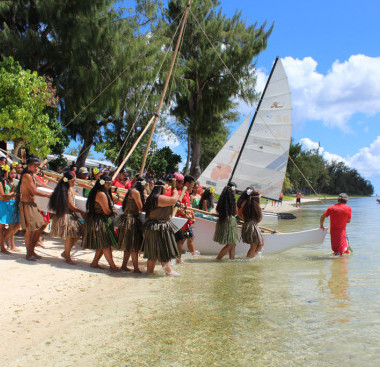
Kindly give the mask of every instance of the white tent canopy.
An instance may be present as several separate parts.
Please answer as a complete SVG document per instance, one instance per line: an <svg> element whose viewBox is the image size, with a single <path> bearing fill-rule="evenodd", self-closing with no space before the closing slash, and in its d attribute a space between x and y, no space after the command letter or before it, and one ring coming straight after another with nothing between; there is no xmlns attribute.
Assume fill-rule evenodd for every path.
<svg viewBox="0 0 380 367"><path fill-rule="evenodd" d="M85 162L85 166L90 168L97 167L108 167L115 168L115 167L111 161L105 160L99 160L88 158ZM77 160L77 156L65 154L63 154L63 157L67 159L69 165ZM56 155L48 155L47 157L48 161L54 160L55 159L59 157Z"/></svg>

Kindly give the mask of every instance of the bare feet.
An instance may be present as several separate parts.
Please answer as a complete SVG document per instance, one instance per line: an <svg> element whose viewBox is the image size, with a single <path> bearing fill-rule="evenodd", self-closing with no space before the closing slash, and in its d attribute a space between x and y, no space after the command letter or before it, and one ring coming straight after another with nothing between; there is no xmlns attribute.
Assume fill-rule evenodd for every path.
<svg viewBox="0 0 380 367"><path fill-rule="evenodd" d="M33 253L32 256L36 259L42 259L42 256L38 255L35 253Z"/></svg>
<svg viewBox="0 0 380 367"><path fill-rule="evenodd" d="M137 273L140 274L143 273L139 270L141 269L135 269L134 268L133 273Z"/></svg>
<svg viewBox="0 0 380 367"><path fill-rule="evenodd" d="M15 247L11 247L10 250L16 252L21 252L21 249L17 248L19 247L13 246Z"/></svg>
<svg viewBox="0 0 380 367"><path fill-rule="evenodd" d="M112 273L116 273L121 271L122 270L116 267L110 267L110 272Z"/></svg>
<svg viewBox="0 0 380 367"><path fill-rule="evenodd" d="M122 267L121 266L120 271L122 271L130 272L133 271L126 266Z"/></svg>
<svg viewBox="0 0 380 367"><path fill-rule="evenodd" d="M0 249L1 253L6 254L11 254L10 250L9 252L4 246L2 249L1 247L1 251Z"/></svg>
<svg viewBox="0 0 380 367"><path fill-rule="evenodd" d="M90 266L90 267L98 269L103 269L103 267L102 267L98 264L91 263Z"/></svg>
<svg viewBox="0 0 380 367"><path fill-rule="evenodd" d="M26 258L27 261L36 261L36 259L32 256L34 255L27 255Z"/></svg>
<svg viewBox="0 0 380 367"><path fill-rule="evenodd" d="M67 259L66 257L66 263L73 265L75 265L75 263L70 259L72 258Z"/></svg>
<svg viewBox="0 0 380 367"><path fill-rule="evenodd" d="M45 247L42 243L41 241L38 241L36 245L37 246L42 247L40 248L45 248Z"/></svg>

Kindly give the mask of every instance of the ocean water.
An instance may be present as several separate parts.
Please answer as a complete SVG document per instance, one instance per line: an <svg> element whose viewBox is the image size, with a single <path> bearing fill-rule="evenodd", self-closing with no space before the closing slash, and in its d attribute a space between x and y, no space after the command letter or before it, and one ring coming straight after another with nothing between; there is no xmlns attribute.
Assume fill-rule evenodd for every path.
<svg viewBox="0 0 380 367"><path fill-rule="evenodd" d="M135 325L133 334L122 332L124 325L118 325L117 342L100 364L110 366L380 366L380 206L374 198L359 198L348 201L353 210L353 220L348 226L348 238L353 251L352 255L336 258L331 255L330 240L328 234L323 245L306 245L278 254L266 255L252 261L242 260L215 262L210 256L187 260L187 265L175 267L183 275L179 278L155 277L154 282L157 302L154 308L146 309L132 318ZM279 231L293 231L318 227L320 215L333 201L305 205L298 211L296 220L281 220L278 225Z"/></svg>

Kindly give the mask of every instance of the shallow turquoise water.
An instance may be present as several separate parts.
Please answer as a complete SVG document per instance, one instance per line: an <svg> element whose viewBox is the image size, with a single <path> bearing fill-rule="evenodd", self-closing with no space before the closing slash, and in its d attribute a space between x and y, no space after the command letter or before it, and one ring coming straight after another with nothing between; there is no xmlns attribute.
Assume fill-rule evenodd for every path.
<svg viewBox="0 0 380 367"><path fill-rule="evenodd" d="M351 199L349 203L353 210L352 223L348 225L348 236L354 255L338 258L332 258L328 235L323 245L306 245L280 254L264 256L253 261L239 260L217 263L212 258L202 257L177 268L183 275L178 279L157 277L153 281L160 286L151 288L157 299L156 307L143 311L135 317L135 327L133 335L122 332L124 326L120 324L119 335L107 362L101 365L119 366L379 366L380 348L380 260L379 252L380 238L380 206L373 198ZM299 230L318 227L320 214L332 201L323 204L305 205L296 214L298 219L290 221L280 221L278 228L283 231Z"/></svg>

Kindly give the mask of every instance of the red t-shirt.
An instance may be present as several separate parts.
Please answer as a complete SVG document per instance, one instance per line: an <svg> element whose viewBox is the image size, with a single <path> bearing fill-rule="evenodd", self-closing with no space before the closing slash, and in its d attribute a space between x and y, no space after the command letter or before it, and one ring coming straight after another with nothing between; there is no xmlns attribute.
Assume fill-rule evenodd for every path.
<svg viewBox="0 0 380 367"><path fill-rule="evenodd" d="M350 207L343 203L338 203L334 205L333 205L328 208L324 214L325 218L330 216L330 228L333 229L345 229L348 220L351 219L352 212L351 207Z"/></svg>
<svg viewBox="0 0 380 367"><path fill-rule="evenodd" d="M126 186L121 183L118 179L116 179L112 182L112 186L114 186L120 188L126 188Z"/></svg>
<svg viewBox="0 0 380 367"><path fill-rule="evenodd" d="M132 185L133 181L134 180L129 180L125 186L126 189L130 189Z"/></svg>

